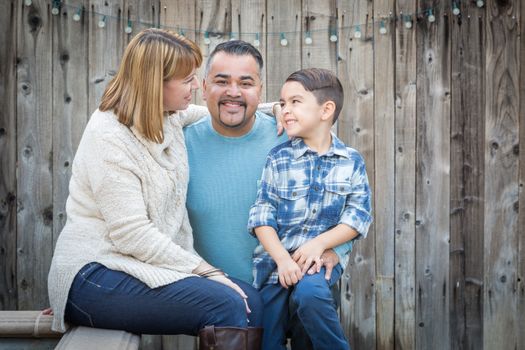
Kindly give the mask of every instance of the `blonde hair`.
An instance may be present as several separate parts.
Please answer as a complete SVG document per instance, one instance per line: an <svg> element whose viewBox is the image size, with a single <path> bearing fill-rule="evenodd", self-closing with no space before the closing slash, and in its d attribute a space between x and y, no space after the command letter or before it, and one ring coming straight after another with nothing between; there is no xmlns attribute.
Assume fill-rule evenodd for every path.
<svg viewBox="0 0 525 350"><path fill-rule="evenodd" d="M166 80L185 78L202 63L202 55L197 45L188 39L169 30L151 28L139 32L129 43L124 53L120 67L117 74L109 83L103 95L99 108L102 111L112 110L117 115L119 122L127 126L134 126L148 139L154 142L162 143L164 139L163 130L163 118L164 114L163 101L163 84Z"/></svg>

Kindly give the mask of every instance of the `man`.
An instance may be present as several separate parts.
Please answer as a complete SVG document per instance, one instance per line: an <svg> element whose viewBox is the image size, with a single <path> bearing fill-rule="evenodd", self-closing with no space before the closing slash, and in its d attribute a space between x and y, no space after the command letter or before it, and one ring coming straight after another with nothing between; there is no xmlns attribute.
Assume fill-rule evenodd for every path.
<svg viewBox="0 0 525 350"><path fill-rule="evenodd" d="M203 95L211 115L185 128L185 134L190 170L187 204L188 212L194 235L194 245L199 254L211 264L222 269L230 275L250 283L253 281L252 268L252 254L258 240L248 234L247 227L249 210L256 197L257 185L268 153L272 148L287 140L286 136L277 136L275 119L257 111L263 87L261 75L263 60L258 50L248 43L239 40L220 43L210 55L206 64L203 85ZM345 268L351 246L351 242L335 248L337 254L332 250L325 251L322 257L328 279L334 266L339 262ZM292 336L292 347L297 339L302 340L306 337L300 331L296 337ZM291 305L291 315L295 318L294 305ZM292 334L300 327L294 327Z"/></svg>

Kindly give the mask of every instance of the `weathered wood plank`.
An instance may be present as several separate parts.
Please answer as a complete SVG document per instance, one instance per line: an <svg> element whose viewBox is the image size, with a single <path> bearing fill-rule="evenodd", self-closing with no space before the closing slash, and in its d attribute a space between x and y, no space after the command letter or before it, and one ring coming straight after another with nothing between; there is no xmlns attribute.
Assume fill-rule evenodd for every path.
<svg viewBox="0 0 525 350"><path fill-rule="evenodd" d="M374 143L375 173L375 189L373 194L375 206L375 246L376 269L376 307L377 347L385 350L394 348L394 318L395 312L394 277L395 255L394 235L395 227L395 90L395 33L394 26L388 21L383 20L383 24L388 30L386 35L380 33L380 19L385 18L394 7L394 0L381 0L374 3L374 17L375 22L373 30L374 50L374 111L375 139Z"/></svg>
<svg viewBox="0 0 525 350"><path fill-rule="evenodd" d="M267 98L270 102L279 100L280 90L286 78L295 71L301 69L301 37L302 9L300 0L281 1L277 0L267 0L266 4L267 12L267 27L268 35L266 36L267 58L266 66L272 68L267 70L266 80L267 84ZM285 47L280 44L281 39L280 34L282 31L288 43Z"/></svg>
<svg viewBox="0 0 525 350"><path fill-rule="evenodd" d="M16 216L17 190L16 167L17 146L16 141L16 88L16 59L17 33L19 26L17 22L18 1L0 1L0 47L4 48L0 52L0 178L0 309L9 310L17 308L16 254Z"/></svg>
<svg viewBox="0 0 525 350"><path fill-rule="evenodd" d="M114 0L110 2L103 0L89 0L89 17L88 21L89 35L88 47L89 65L88 78L89 76L88 95L88 110L90 114L98 107L101 98L107 84L113 77L118 69L124 48L126 44L122 33L124 26L122 18L123 0ZM105 19L105 26L101 29L98 24Z"/></svg>
<svg viewBox="0 0 525 350"><path fill-rule="evenodd" d="M203 80L206 62L210 54L219 43L230 39L230 34L232 31L232 7L231 0L222 0L218 1L206 0L201 0L196 3L195 16L195 27L199 35L196 40L203 54L204 60L203 64L199 70L198 74ZM196 94L195 102L199 104L206 104L202 98L202 94L199 90ZM209 43L206 42L209 38Z"/></svg>
<svg viewBox="0 0 525 350"><path fill-rule="evenodd" d="M54 23L53 32L53 110L53 242L55 243L66 221L65 205L68 195L68 186L71 173L71 164L90 112L87 105L88 85L88 18L84 13L79 21L74 21L73 17L79 8L86 8L88 2L84 0L69 0L62 9L62 15L53 17Z"/></svg>
<svg viewBox="0 0 525 350"><path fill-rule="evenodd" d="M449 314L449 229L450 141L450 47L449 18L446 13L435 17L437 22L419 21L414 26L419 36L417 42L417 94L416 109L417 113L416 184L416 278L417 287L416 310L416 348L425 349L444 349L450 347ZM430 1L421 1L421 8L430 8L434 3Z"/></svg>
<svg viewBox="0 0 525 350"><path fill-rule="evenodd" d="M386 21L385 26L389 24L388 30L395 30L396 40L395 104L396 108L395 137L396 144L395 167L395 289L395 308L394 313L395 335L395 349L416 349L415 320L415 274L416 266L415 231L416 199L415 194L416 176L416 98L417 94L416 85L416 46L417 31L404 28L403 22L397 22L396 26L392 21ZM415 1L410 0L398 1L395 13L413 13L415 9Z"/></svg>
<svg viewBox="0 0 525 350"><path fill-rule="evenodd" d="M19 6L18 25L17 55L19 62L17 69L18 88L17 95L17 122L18 168L17 259L18 309L38 309L48 305L47 288L47 276L51 260L53 244L52 230L53 218L52 178L52 80L52 26L51 11L46 0L34 0L31 6Z"/></svg>
<svg viewBox="0 0 525 350"><path fill-rule="evenodd" d="M518 336L523 330L518 328L517 300L518 224L519 131L518 127L519 113L519 45L517 14L520 2L516 1L487 2L486 60L485 141L485 172L484 261L485 275L483 333L483 342L486 349L517 349Z"/></svg>
<svg viewBox="0 0 525 350"><path fill-rule="evenodd" d="M344 29L339 31L338 45L340 58L337 70L345 92L345 108L338 121L338 134L343 141L363 154L366 162L369 181L373 192L375 192L374 123L374 90L373 57L372 24L371 17L373 13L372 2L349 2L345 1L339 3L338 11L339 19L339 25ZM342 291L343 295L341 309L341 316L343 325L352 347L359 349L371 349L376 348L376 313L375 236L375 225L372 225L366 239L357 243L354 248L347 271L341 280ZM362 36L358 39L354 38L354 33L357 25L360 25Z"/></svg>
<svg viewBox="0 0 525 350"><path fill-rule="evenodd" d="M519 92L520 110L519 131L520 135L519 146L521 150L519 153L519 204L518 208L519 218L518 230L519 240L518 252L519 254L518 277L517 289L518 291L518 306L517 311L518 315L518 329L521 330L525 329L525 101L525 43L521 39L519 42L519 52L520 54L519 69L520 74L519 79ZM520 3L520 37L525 39L525 6ZM525 332L518 332L518 349L525 348Z"/></svg>
<svg viewBox="0 0 525 350"><path fill-rule="evenodd" d="M253 44L258 37L259 45L257 48L263 57L264 65L261 75L261 79L263 80L263 88L261 98L262 101L266 101L266 82L265 82L267 67L266 54L266 40L263 39L266 37L266 26L267 22L266 9L266 2L259 0L232 0L232 30L239 33L237 38Z"/></svg>
<svg viewBox="0 0 525 350"><path fill-rule="evenodd" d="M312 67L328 69L335 73L337 69L337 42L331 42L329 39L331 31L337 35L337 21L336 0L321 1L307 0L303 2L302 15L302 36L299 38L302 42L302 68L308 68ZM305 39L307 35L312 39L312 44L307 44Z"/></svg>
<svg viewBox="0 0 525 350"><path fill-rule="evenodd" d="M395 25L388 21L392 30L396 32L396 70L395 89L396 103L395 140L396 144L395 165L395 305L394 321L395 327L395 349L415 349L415 268L416 264L415 253L415 185L416 163L416 59L416 30L406 28L401 21ZM411 0L397 1L396 13L415 13L415 5Z"/></svg>
<svg viewBox="0 0 525 350"><path fill-rule="evenodd" d="M451 112L450 207L450 236L451 240L450 255L450 281L449 286L451 314L450 323L451 349L482 349L483 261L483 247L484 133L485 110L484 105L484 69L485 59L484 51L485 10L462 2L461 10L462 16L451 16L451 67L452 71L451 88Z"/></svg>

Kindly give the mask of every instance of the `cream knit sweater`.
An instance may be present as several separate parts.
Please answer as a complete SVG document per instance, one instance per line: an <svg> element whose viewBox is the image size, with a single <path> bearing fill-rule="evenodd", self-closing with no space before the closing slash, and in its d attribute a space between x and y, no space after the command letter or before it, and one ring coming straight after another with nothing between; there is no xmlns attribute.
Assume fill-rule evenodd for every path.
<svg viewBox="0 0 525 350"><path fill-rule="evenodd" d="M121 124L112 112L95 111L88 122L73 162L72 175L69 186L69 195L66 206L67 222L58 239L49 273L48 286L50 304L54 311L53 330L65 332L64 312L70 287L77 272L88 262L98 262L111 269L126 272L153 288L165 285L192 275L192 271L203 259L194 251L192 233L185 204L188 179L188 165L182 127L209 113L205 107L191 106L188 110L166 117L164 121L164 143L158 144L147 140L133 128L129 128Z"/></svg>

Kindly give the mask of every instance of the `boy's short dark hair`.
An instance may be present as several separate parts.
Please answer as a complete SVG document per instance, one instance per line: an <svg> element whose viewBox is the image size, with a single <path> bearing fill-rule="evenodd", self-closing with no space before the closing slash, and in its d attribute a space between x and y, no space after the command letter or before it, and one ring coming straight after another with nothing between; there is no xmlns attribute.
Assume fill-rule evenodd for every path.
<svg viewBox="0 0 525 350"><path fill-rule="evenodd" d="M333 123L335 123L342 109L344 98L344 94L342 85L337 76L327 69L315 68L310 68L306 69L302 69L291 74L286 80L286 82L294 81L300 83L304 88L304 89L313 93L317 100L318 104L322 104L328 101L333 101L336 107L334 112Z"/></svg>
<svg viewBox="0 0 525 350"><path fill-rule="evenodd" d="M258 65L259 71L259 75L261 74L263 67L263 59L261 54L258 49L249 43L241 40L229 40L221 43L217 45L208 58L205 68L205 78L210 70L211 64L215 55L220 52L225 52L226 54L240 56L248 55L254 58Z"/></svg>

